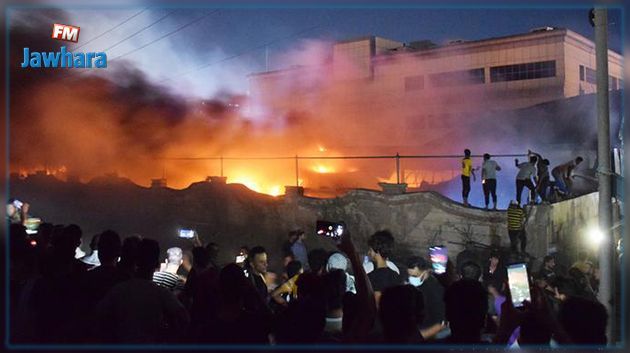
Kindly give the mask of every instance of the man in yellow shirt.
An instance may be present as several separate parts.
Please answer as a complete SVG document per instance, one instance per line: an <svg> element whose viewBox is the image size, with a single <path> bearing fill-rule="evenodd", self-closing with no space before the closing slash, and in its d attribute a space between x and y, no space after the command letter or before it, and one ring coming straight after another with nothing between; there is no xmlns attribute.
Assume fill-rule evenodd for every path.
<svg viewBox="0 0 630 353"><path fill-rule="evenodd" d="M475 182L476 178L473 167L472 168L471 152L469 149L465 149L464 153L464 157L461 163L462 167L461 176L463 189L462 190L463 202L465 206L469 206L468 199L469 194L471 189L470 180L471 174Z"/></svg>

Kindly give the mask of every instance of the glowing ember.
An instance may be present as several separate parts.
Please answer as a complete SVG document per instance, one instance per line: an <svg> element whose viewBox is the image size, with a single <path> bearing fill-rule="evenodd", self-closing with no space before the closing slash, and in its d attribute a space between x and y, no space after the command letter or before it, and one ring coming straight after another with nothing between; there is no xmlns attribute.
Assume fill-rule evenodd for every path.
<svg viewBox="0 0 630 353"><path fill-rule="evenodd" d="M322 165L318 165L313 168L313 169L315 172L323 174L333 173L335 172L334 168Z"/></svg>
<svg viewBox="0 0 630 353"><path fill-rule="evenodd" d="M278 185L273 185L275 186L270 187L268 192L267 193L272 196L277 196L282 194L282 187Z"/></svg>
<svg viewBox="0 0 630 353"><path fill-rule="evenodd" d="M326 152L327 150L325 147L320 145L321 146L318 146L319 153L320 152Z"/></svg>

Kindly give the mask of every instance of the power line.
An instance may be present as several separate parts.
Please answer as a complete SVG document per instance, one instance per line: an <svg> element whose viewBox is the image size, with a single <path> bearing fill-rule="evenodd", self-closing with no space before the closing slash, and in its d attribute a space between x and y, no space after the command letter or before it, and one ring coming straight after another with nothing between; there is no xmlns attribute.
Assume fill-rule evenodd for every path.
<svg viewBox="0 0 630 353"><path fill-rule="evenodd" d="M192 21L187 23L180 27L145 44L128 52L118 56L110 60L113 60L129 55L149 46L163 39L184 29L192 25L209 16L218 12L220 10L215 10L204 15Z"/></svg>
<svg viewBox="0 0 630 353"><path fill-rule="evenodd" d="M175 10L169 12L165 15L159 18L159 19L144 27L130 35L107 48L102 51L105 52L113 48L126 41L140 33L146 30L165 19L165 18L169 16L175 12Z"/></svg>
<svg viewBox="0 0 630 353"><path fill-rule="evenodd" d="M149 9L147 8L144 9L136 13L130 17L121 22L108 30L107 30L88 41L74 48L75 50L80 48L100 38L106 34L118 28L132 19L138 16L147 10Z"/></svg>
<svg viewBox="0 0 630 353"><path fill-rule="evenodd" d="M288 36L278 38L274 40L267 42L235 55L229 56L214 62L204 64L194 69L181 73L177 75L179 77L184 76L197 71L202 70L210 66L224 62L241 56L253 51L255 51L278 42L295 37L318 28L322 26L314 26L300 31ZM167 78L158 82L158 83L162 83L168 81L172 81L172 78Z"/></svg>

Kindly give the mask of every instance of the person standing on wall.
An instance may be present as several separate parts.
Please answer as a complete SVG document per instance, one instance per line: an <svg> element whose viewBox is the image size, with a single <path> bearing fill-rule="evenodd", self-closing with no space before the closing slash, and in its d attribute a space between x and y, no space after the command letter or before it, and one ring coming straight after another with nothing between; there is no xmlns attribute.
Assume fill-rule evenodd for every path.
<svg viewBox="0 0 630 353"><path fill-rule="evenodd" d="M572 192L572 188L573 172L576 167L584 160L579 156L573 160L557 166L552 169L552 174L555 180L555 185L563 192L568 196L571 196Z"/></svg>
<svg viewBox="0 0 630 353"><path fill-rule="evenodd" d="M471 174L474 182L476 178L472 165L471 152L469 149L464 149L464 157L461 162L462 168L461 174L462 184L462 189L463 203L465 206L469 206L468 199L469 194L471 189L470 180Z"/></svg>
<svg viewBox="0 0 630 353"><path fill-rule="evenodd" d="M536 163L537 173L535 178L536 184L536 193L540 196L542 203L547 202L547 191L549 187L550 183L549 165L550 163L548 159L543 159L543 157L539 154L528 149L528 155L537 157L537 165Z"/></svg>
<svg viewBox="0 0 630 353"><path fill-rule="evenodd" d="M537 157L533 156L529 156L529 162L519 163L519 159L515 159L515 165L519 170L516 177L516 202L521 206L521 196L524 186L528 188L530 192L530 202L535 202L535 187L531 179L536 172L535 166L537 161Z"/></svg>
<svg viewBox="0 0 630 353"><path fill-rule="evenodd" d="M485 209L488 210L489 202L489 196L492 195L493 205L493 210L497 210L497 200L496 189L497 185L496 176L496 171L500 171L501 168L496 161L492 160L490 154L486 153L483 156L484 161L483 162L481 170L482 184L485 202Z"/></svg>
<svg viewBox="0 0 630 353"><path fill-rule="evenodd" d="M520 239L520 248L522 253L525 253L527 243L526 236L524 228L525 224L525 212L518 202L514 200L512 200L507 210L507 222L508 232L510 240L511 250L515 254L518 250L518 243Z"/></svg>

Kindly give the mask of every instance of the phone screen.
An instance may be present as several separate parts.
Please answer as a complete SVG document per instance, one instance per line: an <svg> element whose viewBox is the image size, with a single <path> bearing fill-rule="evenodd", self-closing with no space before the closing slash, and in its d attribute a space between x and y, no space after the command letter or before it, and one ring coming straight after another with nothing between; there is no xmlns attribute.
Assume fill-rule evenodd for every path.
<svg viewBox="0 0 630 353"><path fill-rule="evenodd" d="M509 288L511 293L513 305L516 307L522 307L524 301L531 301L531 297L530 292L528 276L526 265L525 263L519 263L508 266L508 280Z"/></svg>
<svg viewBox="0 0 630 353"><path fill-rule="evenodd" d="M433 246L429 248L429 253L434 273L438 274L442 274L446 272L446 267L448 260L448 252L446 247L440 246Z"/></svg>
<svg viewBox="0 0 630 353"><path fill-rule="evenodd" d="M344 232L345 227L343 223L337 223L325 221L317 221L316 226L316 233L317 235L329 237L337 240L341 238Z"/></svg>
<svg viewBox="0 0 630 353"><path fill-rule="evenodd" d="M246 256L244 255L238 255L237 257L236 255L235 262L237 263L241 263L245 262L246 258Z"/></svg>
<svg viewBox="0 0 630 353"><path fill-rule="evenodd" d="M195 231L191 229L181 229L179 232L179 237L182 238L190 239L194 237L195 233Z"/></svg>

